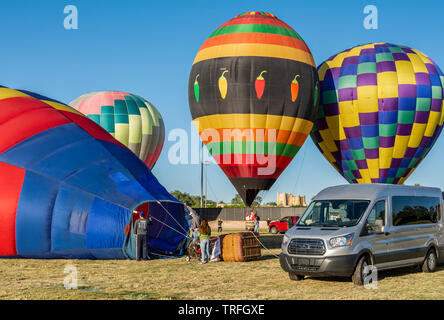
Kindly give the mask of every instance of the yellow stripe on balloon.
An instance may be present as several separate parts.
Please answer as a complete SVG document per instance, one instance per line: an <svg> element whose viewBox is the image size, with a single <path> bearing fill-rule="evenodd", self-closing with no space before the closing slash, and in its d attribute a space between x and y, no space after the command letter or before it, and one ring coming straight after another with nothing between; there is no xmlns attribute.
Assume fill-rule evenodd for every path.
<svg viewBox="0 0 444 320"><path fill-rule="evenodd" d="M436 127L439 123L439 122L442 112L431 111L429 115L429 117L426 128L424 134L424 136L428 137L432 137L435 131Z"/></svg>
<svg viewBox="0 0 444 320"><path fill-rule="evenodd" d="M193 64L195 64L201 61L210 59L237 56L254 56L280 58L302 62L317 68L316 67L314 60L311 54L303 50L286 46L267 44L229 44L210 47L200 50L197 54Z"/></svg>
<svg viewBox="0 0 444 320"><path fill-rule="evenodd" d="M395 61L398 79L398 84L410 84L415 85L416 83L415 72L411 62L403 60L398 60L400 61Z"/></svg>
<svg viewBox="0 0 444 320"><path fill-rule="evenodd" d="M328 129L324 130L320 130L319 132L323 140L323 145L324 143L326 148L325 152L334 152L338 151L338 150L337 146L332 138L331 134L328 131Z"/></svg>
<svg viewBox="0 0 444 320"><path fill-rule="evenodd" d="M415 73L429 73L425 65L424 60L423 60L416 54L409 53L407 54L412 66ZM418 52L417 52L418 54L420 53Z"/></svg>
<svg viewBox="0 0 444 320"><path fill-rule="evenodd" d="M118 141L127 146L129 143L129 124L127 123L116 123L115 126L115 137Z"/></svg>
<svg viewBox="0 0 444 320"><path fill-rule="evenodd" d="M31 97L34 99L37 99L23 92L16 90L8 88L0 88L0 100L11 98L24 97ZM44 100L43 99L39 101L41 101L58 110L71 112L81 115L83 114L74 109L68 106L58 102L54 101Z"/></svg>
<svg viewBox="0 0 444 320"><path fill-rule="evenodd" d="M149 117L149 112L147 108L139 108L140 115L142 120L142 131L141 133L146 135L152 133L152 128L151 121L148 121Z"/></svg>
<svg viewBox="0 0 444 320"><path fill-rule="evenodd" d="M408 143L408 147L413 148L418 148L420 144L426 128L426 124L418 123L413 123L412 131L411 132L410 139Z"/></svg>
<svg viewBox="0 0 444 320"><path fill-rule="evenodd" d="M0 100L11 98L22 97L31 97L31 96L16 90L8 88L0 88Z"/></svg>
<svg viewBox="0 0 444 320"><path fill-rule="evenodd" d="M393 157L394 158L399 158L397 159L404 158L407 147L409 140L410 136L404 136L396 135L394 144Z"/></svg>
<svg viewBox="0 0 444 320"><path fill-rule="evenodd" d="M63 104L54 101L40 100L42 101L49 105L58 110L65 111L73 113L84 116L84 115L76 110L75 109Z"/></svg>
<svg viewBox="0 0 444 320"><path fill-rule="evenodd" d="M141 128L142 127L141 118L139 115L128 115L129 121L129 143L138 144L136 143L141 143L142 139L142 135Z"/></svg>
<svg viewBox="0 0 444 320"><path fill-rule="evenodd" d="M380 147L379 150L379 168L383 169L387 169L390 168L391 161L393 153L393 147L387 148Z"/></svg>
<svg viewBox="0 0 444 320"><path fill-rule="evenodd" d="M366 160L369 172L371 178L375 179L379 179L379 159L368 159Z"/></svg>
<svg viewBox="0 0 444 320"><path fill-rule="evenodd" d="M378 98L395 98L399 96L398 91L398 77L396 72L389 71L391 72L382 72L377 74L378 88Z"/></svg>
<svg viewBox="0 0 444 320"><path fill-rule="evenodd" d="M414 49L411 50L418 54L423 61L424 63L433 64L429 58L429 57L424 54L423 53L418 51Z"/></svg>
<svg viewBox="0 0 444 320"><path fill-rule="evenodd" d="M293 117L262 114L216 114L214 115L205 116L197 118L193 121L199 133L208 129L217 129L221 128L232 129L249 129L247 128L256 129L264 128L269 129L277 129L302 133L308 135L313 127L313 122L304 119Z"/></svg>

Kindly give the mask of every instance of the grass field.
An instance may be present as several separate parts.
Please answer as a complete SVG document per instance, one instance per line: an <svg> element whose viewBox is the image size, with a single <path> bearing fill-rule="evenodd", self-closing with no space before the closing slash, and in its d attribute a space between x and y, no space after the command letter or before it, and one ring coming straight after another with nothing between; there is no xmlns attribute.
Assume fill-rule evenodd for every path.
<svg viewBox="0 0 444 320"><path fill-rule="evenodd" d="M267 247L272 247L271 251L263 250L261 261L243 263L217 262L201 265L196 260L188 262L183 258L142 262L123 260L92 261L88 260L0 260L0 299L177 299L444 299L444 266L440 266L437 272L430 274L420 273L418 269L408 268L379 273L378 289L374 290L354 286L349 279L334 278L320 279L308 278L299 282L290 281L288 276L280 267L278 259L273 256L280 253L279 245L280 237L265 234L260 237ZM64 270L67 265L76 266L78 273L78 290L65 290L63 283L66 276Z"/></svg>

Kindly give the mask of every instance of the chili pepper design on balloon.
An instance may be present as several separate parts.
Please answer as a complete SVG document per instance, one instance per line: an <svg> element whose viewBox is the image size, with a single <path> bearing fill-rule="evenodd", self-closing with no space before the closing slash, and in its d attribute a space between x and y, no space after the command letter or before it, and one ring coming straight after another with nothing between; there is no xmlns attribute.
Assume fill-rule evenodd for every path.
<svg viewBox="0 0 444 320"><path fill-rule="evenodd" d="M224 70L218 81L219 89L222 99L224 99L226 98L228 85L227 80L224 75L224 74L228 72L228 70Z"/></svg>
<svg viewBox="0 0 444 320"><path fill-rule="evenodd" d="M265 70L264 69L256 79L255 84L255 88L258 100L259 99L261 99L263 95L265 87L265 80L262 75L268 71Z"/></svg>
<svg viewBox="0 0 444 320"><path fill-rule="evenodd" d="M197 74L195 78L194 85L194 91L196 102L199 102L199 84L197 80L199 76L199 74Z"/></svg>
<svg viewBox="0 0 444 320"><path fill-rule="evenodd" d="M298 77L300 77L300 75L295 75L295 76L291 84L291 98L292 102L295 102L297 98L299 90L299 84L297 80Z"/></svg>

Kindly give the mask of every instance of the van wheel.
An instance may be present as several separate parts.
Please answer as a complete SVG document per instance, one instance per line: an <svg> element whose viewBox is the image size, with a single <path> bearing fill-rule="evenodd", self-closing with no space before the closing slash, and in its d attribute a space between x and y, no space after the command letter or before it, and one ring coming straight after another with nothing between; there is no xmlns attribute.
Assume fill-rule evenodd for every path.
<svg viewBox="0 0 444 320"><path fill-rule="evenodd" d="M364 279L366 275L364 271L366 267L370 265L370 260L368 256L364 254L359 260L354 272L352 276L352 281L355 285L362 286L364 283Z"/></svg>
<svg viewBox="0 0 444 320"><path fill-rule="evenodd" d="M270 232L273 234L277 234L279 231L274 225L272 228L271 226Z"/></svg>
<svg viewBox="0 0 444 320"><path fill-rule="evenodd" d="M421 267L422 271L426 273L431 273L435 271L436 269L437 259L435 249L431 248L428 252L424 261Z"/></svg>
<svg viewBox="0 0 444 320"><path fill-rule="evenodd" d="M289 272L289 278L294 281L300 281L304 279L304 275L300 275L293 272Z"/></svg>

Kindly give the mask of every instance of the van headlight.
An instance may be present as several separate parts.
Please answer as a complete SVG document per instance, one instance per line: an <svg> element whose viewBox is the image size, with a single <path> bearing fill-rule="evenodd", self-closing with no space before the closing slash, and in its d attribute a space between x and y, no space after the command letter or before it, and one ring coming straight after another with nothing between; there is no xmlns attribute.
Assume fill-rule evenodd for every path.
<svg viewBox="0 0 444 320"><path fill-rule="evenodd" d="M333 248L346 246L350 246L351 245L354 233L352 233L347 235L331 238L328 243L330 247Z"/></svg>
<svg viewBox="0 0 444 320"><path fill-rule="evenodd" d="M285 233L283 239L282 243L282 247L286 247L288 244L290 240L290 239Z"/></svg>

